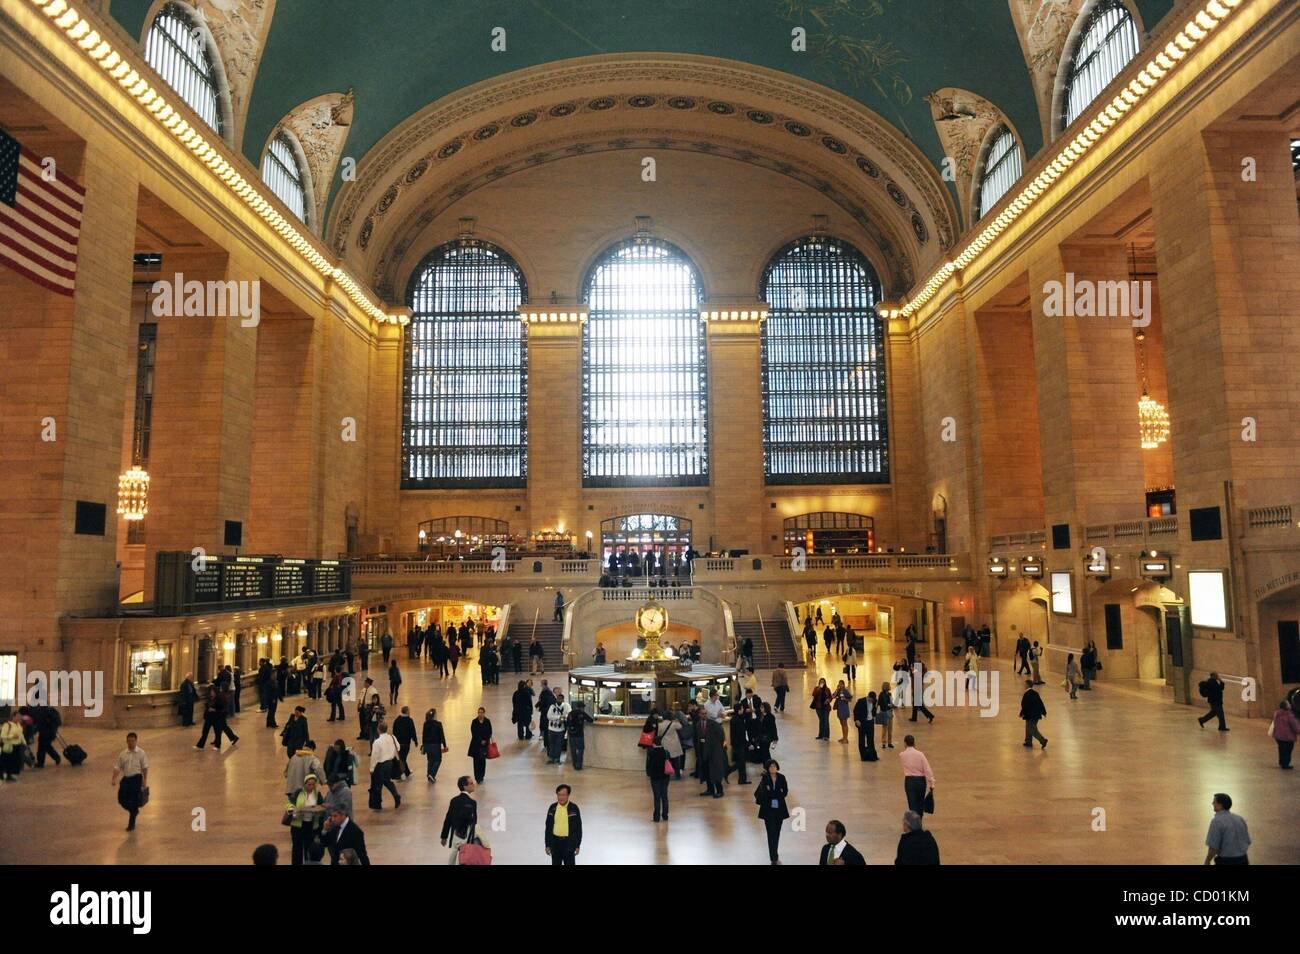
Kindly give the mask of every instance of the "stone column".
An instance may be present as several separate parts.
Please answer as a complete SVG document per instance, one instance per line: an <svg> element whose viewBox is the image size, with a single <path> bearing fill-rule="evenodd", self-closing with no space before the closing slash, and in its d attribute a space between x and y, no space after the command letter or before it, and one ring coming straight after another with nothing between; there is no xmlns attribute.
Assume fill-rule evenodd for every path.
<svg viewBox="0 0 1300 954"><path fill-rule="evenodd" d="M529 527L562 527L580 536L584 529L600 530L589 525L584 508L579 512L582 495L581 323L533 323L528 328L529 369L528 400L529 461L527 518Z"/></svg>
<svg viewBox="0 0 1300 954"><path fill-rule="evenodd" d="M728 548L748 549L753 554L780 552L781 544L764 539L765 508L763 449L763 407L761 395L761 321L718 320L708 322L708 356L711 522L718 545Z"/></svg>

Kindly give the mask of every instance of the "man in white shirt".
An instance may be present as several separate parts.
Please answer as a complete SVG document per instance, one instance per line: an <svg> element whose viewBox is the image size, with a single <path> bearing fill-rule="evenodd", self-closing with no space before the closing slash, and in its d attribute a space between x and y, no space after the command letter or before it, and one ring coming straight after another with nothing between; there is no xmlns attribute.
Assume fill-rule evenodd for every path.
<svg viewBox="0 0 1300 954"><path fill-rule="evenodd" d="M710 691L709 696L709 700L703 707L705 711L707 718L720 724L723 722L725 708L721 702L717 690L715 689Z"/></svg>
<svg viewBox="0 0 1300 954"><path fill-rule="evenodd" d="M571 710L562 693L555 692L555 702L547 712L547 740L548 764L558 764L561 757L565 735L567 718Z"/></svg>
<svg viewBox="0 0 1300 954"><path fill-rule="evenodd" d="M393 782L393 763L398 756L399 748L395 738L389 733L387 724L382 722L377 727L378 734L372 746L370 757L371 782L369 792L369 807L376 811L382 810L382 789L387 788L394 798L395 808L399 808L402 800Z"/></svg>
<svg viewBox="0 0 1300 954"><path fill-rule="evenodd" d="M126 831L133 831L143 796L147 789L148 759L144 750L137 745L137 733L131 731L126 737L126 748L120 752L115 762L110 785L118 785L118 801L122 808L129 813L129 821Z"/></svg>

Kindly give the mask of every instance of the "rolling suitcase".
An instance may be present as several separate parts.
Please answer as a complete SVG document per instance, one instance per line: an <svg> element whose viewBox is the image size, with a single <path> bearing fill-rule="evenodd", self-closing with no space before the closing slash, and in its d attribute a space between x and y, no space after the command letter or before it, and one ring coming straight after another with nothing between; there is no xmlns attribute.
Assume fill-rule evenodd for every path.
<svg viewBox="0 0 1300 954"><path fill-rule="evenodd" d="M87 754L81 746L75 743L71 744L67 743L60 734L58 738L59 743L63 746L62 751L63 756L74 766L79 766L86 760Z"/></svg>

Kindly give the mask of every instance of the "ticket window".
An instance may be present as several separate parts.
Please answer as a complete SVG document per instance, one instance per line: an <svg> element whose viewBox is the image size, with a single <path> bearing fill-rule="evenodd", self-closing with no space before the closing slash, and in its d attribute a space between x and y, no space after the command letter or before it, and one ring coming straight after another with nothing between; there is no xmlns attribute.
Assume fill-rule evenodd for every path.
<svg viewBox="0 0 1300 954"><path fill-rule="evenodd" d="M141 693L171 691L172 686L172 656L173 648L170 644L162 645L151 643L133 643L128 645L128 693Z"/></svg>

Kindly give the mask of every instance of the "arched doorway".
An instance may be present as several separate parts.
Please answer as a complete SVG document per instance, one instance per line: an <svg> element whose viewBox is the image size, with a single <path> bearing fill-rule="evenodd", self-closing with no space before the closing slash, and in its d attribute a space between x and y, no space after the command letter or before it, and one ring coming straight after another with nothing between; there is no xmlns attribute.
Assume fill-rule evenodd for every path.
<svg viewBox="0 0 1300 954"><path fill-rule="evenodd" d="M656 562L661 558L685 558L692 541L692 520L668 514L629 514L601 521L601 539L603 563L608 563L611 555L620 556L633 551L642 559L647 552L655 552Z"/></svg>

